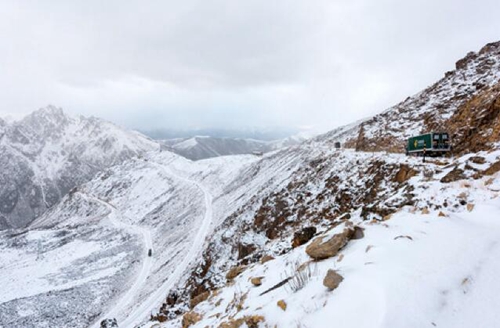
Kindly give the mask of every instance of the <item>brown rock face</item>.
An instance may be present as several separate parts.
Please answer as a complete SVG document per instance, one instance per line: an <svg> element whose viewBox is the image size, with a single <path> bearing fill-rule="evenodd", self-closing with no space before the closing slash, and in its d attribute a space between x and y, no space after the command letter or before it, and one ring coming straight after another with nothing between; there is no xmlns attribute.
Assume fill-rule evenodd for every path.
<svg viewBox="0 0 500 328"><path fill-rule="evenodd" d="M202 319L202 315L192 311L185 313L182 320L182 328L187 328L195 324L201 320Z"/></svg>
<svg viewBox="0 0 500 328"><path fill-rule="evenodd" d="M238 244L238 260L242 259L251 254L256 250L256 246L251 244L240 244L242 243Z"/></svg>
<svg viewBox="0 0 500 328"><path fill-rule="evenodd" d="M314 227L307 227L295 233L292 242L292 247L295 248L302 245L306 244L307 242L313 238L316 233L316 228Z"/></svg>
<svg viewBox="0 0 500 328"><path fill-rule="evenodd" d="M325 237L319 237L314 240L311 244L306 247L306 253L312 258L316 260L321 260L329 258L335 256L348 242L352 237L354 233L354 229L345 229L342 233L334 235L328 241L323 241Z"/></svg>
<svg viewBox="0 0 500 328"><path fill-rule="evenodd" d="M238 266L230 269L226 275L226 279L228 280L232 280L233 279L242 273L246 268L246 266Z"/></svg>
<svg viewBox="0 0 500 328"><path fill-rule="evenodd" d="M208 291L197 296L192 299L191 299L190 303L190 307L192 310L195 306L204 301L207 300L210 295L210 292Z"/></svg>
<svg viewBox="0 0 500 328"><path fill-rule="evenodd" d="M456 167L445 176L440 180L443 183L448 183L464 179L465 178L464 171L461 169L457 167Z"/></svg>
<svg viewBox="0 0 500 328"><path fill-rule="evenodd" d="M394 181L401 184L405 182L418 173L419 172L415 170L407 165L403 164L404 165L401 165L399 170L396 174L394 178Z"/></svg>
<svg viewBox="0 0 500 328"><path fill-rule="evenodd" d="M323 281L323 285L329 289L332 290L336 289L343 280L343 277L336 272L335 270L329 269Z"/></svg>
<svg viewBox="0 0 500 328"><path fill-rule="evenodd" d="M446 123L447 130L452 134L453 153L458 155L490 149L493 143L500 141L500 84L496 84L495 86L482 88L477 94L460 106L454 114ZM482 160L479 158L471 158L471 160Z"/></svg>
<svg viewBox="0 0 500 328"><path fill-rule="evenodd" d="M492 175L499 171L500 171L500 161L497 162L493 164L487 169L482 173L485 175Z"/></svg>
<svg viewBox="0 0 500 328"><path fill-rule="evenodd" d="M470 157L469 160L470 161L473 163L478 164L484 164L485 162L485 158L480 156L472 156L474 157Z"/></svg>

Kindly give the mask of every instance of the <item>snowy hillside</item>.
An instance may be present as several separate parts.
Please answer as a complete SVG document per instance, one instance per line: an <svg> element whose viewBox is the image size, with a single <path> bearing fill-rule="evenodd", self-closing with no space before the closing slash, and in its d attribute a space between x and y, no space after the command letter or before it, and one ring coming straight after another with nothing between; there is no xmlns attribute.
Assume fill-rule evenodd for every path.
<svg viewBox="0 0 500 328"><path fill-rule="evenodd" d="M365 151L387 151L404 153L405 141L408 137L429 131L447 131L451 134L455 148L461 152L482 150L485 144L491 145L500 133L498 109L500 105L500 41L485 46L477 53L471 52L457 62L455 70L447 72L443 78L431 86L377 115L353 125L335 130L320 137L324 140L341 141L347 147ZM484 132L489 130L493 131L493 138L489 138ZM471 144L471 139L478 140Z"/></svg>
<svg viewBox="0 0 500 328"><path fill-rule="evenodd" d="M164 140L160 141L165 149L192 160L198 160L221 156L260 153L264 153L276 150L282 148L297 145L307 139L300 136L293 136L283 139L272 141L267 141L251 139L231 138L220 138L204 136L197 136L192 138Z"/></svg>
<svg viewBox="0 0 500 328"><path fill-rule="evenodd" d="M256 160L254 156L215 159L204 165L202 173L196 164L168 152L151 152L148 157L131 159L100 173L91 181L73 190L59 203L33 222L27 229L5 231L2 235L0 247L0 281L11 288L0 300L0 327L87 327L109 317L119 319L121 327L131 327L148 319L151 312L161 304L171 287L178 282L196 261L206 236L212 227L212 200L220 191L220 187L239 173L239 167ZM189 176L198 176L211 184L211 188L206 188ZM147 256L150 248L153 256Z"/></svg>
<svg viewBox="0 0 500 328"><path fill-rule="evenodd" d="M137 133L123 130L112 124L96 118L70 117L57 107L49 106L35 112L16 122L10 124L0 121L0 189L0 229L11 227L24 227L48 208L54 205L72 188L87 181L102 169L122 162L126 159L159 148L155 142Z"/></svg>

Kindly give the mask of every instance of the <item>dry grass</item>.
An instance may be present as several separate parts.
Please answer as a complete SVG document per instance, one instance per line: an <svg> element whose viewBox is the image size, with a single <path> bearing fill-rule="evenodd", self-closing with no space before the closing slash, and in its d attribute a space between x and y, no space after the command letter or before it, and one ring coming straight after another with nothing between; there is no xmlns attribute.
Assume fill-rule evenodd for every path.
<svg viewBox="0 0 500 328"><path fill-rule="evenodd" d="M309 283L313 276L317 276L318 272L316 263L307 262L303 264L296 262L292 267L291 272L285 272L285 276L290 277L286 285L287 289L294 293L300 290Z"/></svg>

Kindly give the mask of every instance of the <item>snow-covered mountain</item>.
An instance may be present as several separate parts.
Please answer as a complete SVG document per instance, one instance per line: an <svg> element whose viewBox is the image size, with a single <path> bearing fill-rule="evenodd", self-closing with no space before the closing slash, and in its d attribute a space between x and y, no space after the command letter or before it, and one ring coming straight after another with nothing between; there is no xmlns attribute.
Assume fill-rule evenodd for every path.
<svg viewBox="0 0 500 328"><path fill-rule="evenodd" d="M220 138L204 136L195 136L197 137L165 140L161 141L165 149L192 160L198 160L221 156L249 154L257 153L258 154L273 151L282 148L296 145L306 140L306 138L299 136L293 136L278 140L270 141L257 140L253 139L231 138Z"/></svg>
<svg viewBox="0 0 500 328"><path fill-rule="evenodd" d="M74 187L87 181L102 169L118 164L131 157L159 148L159 145L146 137L134 132L126 131L108 122L95 118L71 117L52 105L37 111L16 122L10 124L0 120L0 203L0 229L11 227L24 227L48 208L54 205Z"/></svg>
<svg viewBox="0 0 500 328"><path fill-rule="evenodd" d="M10 289L0 296L0 327L98 327L103 319L116 319L120 328L147 327L348 327L499 327L500 286L497 282L500 232L500 135L495 130L499 123L498 66L498 44L491 44L467 62L467 74L452 72L434 88L427 89L401 104L422 104L401 108L396 106L373 118L341 128L297 145L259 156L245 155L218 157L193 162L169 152L150 151L105 170L73 190L25 229L10 229L0 233L0 283ZM472 133L455 133L461 142L457 156L427 161L381 150L397 151L405 135L440 125L442 115L449 126L473 127ZM333 143L339 140L355 149L334 149ZM432 105L439 114L434 124L427 108ZM469 83L479 79L488 85L471 88ZM489 63L481 70L474 69L486 59ZM392 121L381 125L387 115ZM417 118L409 117L410 107ZM456 82L445 82L454 75Z"/></svg>

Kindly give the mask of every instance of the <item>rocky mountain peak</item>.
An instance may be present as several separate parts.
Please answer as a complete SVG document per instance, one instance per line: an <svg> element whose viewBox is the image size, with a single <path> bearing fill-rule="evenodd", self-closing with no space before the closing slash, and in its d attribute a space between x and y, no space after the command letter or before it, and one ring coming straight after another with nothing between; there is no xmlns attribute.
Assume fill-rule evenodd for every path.
<svg viewBox="0 0 500 328"><path fill-rule="evenodd" d="M101 170L120 163L130 158L158 148L158 144L138 133L132 133L100 119L83 117L75 118L68 115L60 108L53 106L47 106L32 113L21 120L10 124L6 123L4 128L0 124L0 166L2 170L0 174L0 230L7 227L23 227L55 204L74 187L90 179Z"/></svg>

